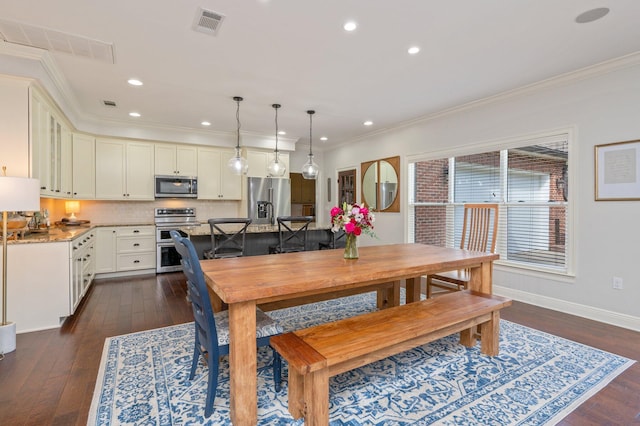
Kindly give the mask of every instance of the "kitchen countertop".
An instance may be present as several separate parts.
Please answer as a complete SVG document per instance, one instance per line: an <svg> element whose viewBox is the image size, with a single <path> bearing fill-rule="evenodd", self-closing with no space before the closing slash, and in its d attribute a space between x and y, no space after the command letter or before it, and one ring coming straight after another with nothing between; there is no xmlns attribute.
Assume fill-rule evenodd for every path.
<svg viewBox="0 0 640 426"><path fill-rule="evenodd" d="M71 241L84 234L90 230L98 227L129 226L154 226L154 223L133 223L131 224L86 224L75 226L53 226L47 229L42 229L34 231L30 230L25 230L25 235L15 239L11 235L6 244L21 244L58 242ZM2 239L0 235L0 241Z"/></svg>
<svg viewBox="0 0 640 426"><path fill-rule="evenodd" d="M26 231L24 236L17 239L9 238L6 244L18 244L41 243L58 242L71 241L92 229L99 227L141 226L155 226L155 223L137 223L115 224L103 223L105 224L90 224L75 226L55 226L48 229L49 230ZM201 223L195 226L187 226L178 228L192 236L203 236L211 234L209 223ZM250 225L247 230L247 233L261 233L278 232L278 225ZM311 223L308 228L310 230L331 230L330 225Z"/></svg>
<svg viewBox="0 0 640 426"><path fill-rule="evenodd" d="M27 230L24 236L17 239L14 239L10 236L6 244L17 244L40 243L71 241L93 228L91 225L80 225L82 226L63 227L52 227L47 230L41 230L33 231Z"/></svg>

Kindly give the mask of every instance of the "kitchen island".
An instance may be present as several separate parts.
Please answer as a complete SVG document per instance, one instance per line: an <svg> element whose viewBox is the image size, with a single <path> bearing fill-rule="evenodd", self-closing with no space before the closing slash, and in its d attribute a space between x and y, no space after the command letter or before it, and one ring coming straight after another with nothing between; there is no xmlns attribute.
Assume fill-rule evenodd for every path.
<svg viewBox="0 0 640 426"><path fill-rule="evenodd" d="M279 242L278 225L250 225L247 229L245 247L245 256L252 256L269 254L269 247L277 245ZM211 248L211 232L209 224L205 223L195 227L194 226L179 228L188 234L196 249L198 255L202 258L203 251ZM308 232L306 246L306 251L319 250L319 243L327 243L331 241L332 235L331 227L326 225L311 223L308 228Z"/></svg>

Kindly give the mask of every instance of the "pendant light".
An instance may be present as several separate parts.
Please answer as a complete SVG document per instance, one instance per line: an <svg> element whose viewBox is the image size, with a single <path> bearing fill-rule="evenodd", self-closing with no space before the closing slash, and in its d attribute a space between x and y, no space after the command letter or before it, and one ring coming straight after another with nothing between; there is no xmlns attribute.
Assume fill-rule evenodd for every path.
<svg viewBox="0 0 640 426"><path fill-rule="evenodd" d="M243 101L243 98L237 96L232 98L237 104L236 116L237 126L237 143L235 148L236 152L234 157L230 158L227 164L230 170L237 175L242 175L247 173L248 169L248 164L246 159L242 156L240 144L240 131L239 106L241 101Z"/></svg>
<svg viewBox="0 0 640 426"><path fill-rule="evenodd" d="M282 177L285 173L287 167L279 160L278 141L278 109L282 106L279 104L271 104L275 111L275 123L276 131L275 135L276 141L274 154L274 158L269 164L267 169L270 176Z"/></svg>
<svg viewBox="0 0 640 426"><path fill-rule="evenodd" d="M308 161L303 165L302 170L302 174L304 178L312 180L316 179L318 175L319 169L318 165L314 161L314 156L312 150L312 118L314 113L315 115L315 110L308 110L306 114L309 114L310 124L310 134L309 139L310 149L308 157Z"/></svg>

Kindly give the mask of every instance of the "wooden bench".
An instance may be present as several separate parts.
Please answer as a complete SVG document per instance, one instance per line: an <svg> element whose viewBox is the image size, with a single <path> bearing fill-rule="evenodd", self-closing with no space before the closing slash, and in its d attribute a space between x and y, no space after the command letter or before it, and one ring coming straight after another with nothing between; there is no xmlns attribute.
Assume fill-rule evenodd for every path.
<svg viewBox="0 0 640 426"><path fill-rule="evenodd" d="M474 346L476 337L475 331L480 325L481 339L481 353L492 356L499 354L499 310L512 304L510 299L467 291L462 291L349 318L271 337L271 345L289 362L288 395L288 407L292 416L297 419L304 417L307 425L327 425L329 421L329 377L351 370L452 334L460 332L460 343L466 346Z"/></svg>

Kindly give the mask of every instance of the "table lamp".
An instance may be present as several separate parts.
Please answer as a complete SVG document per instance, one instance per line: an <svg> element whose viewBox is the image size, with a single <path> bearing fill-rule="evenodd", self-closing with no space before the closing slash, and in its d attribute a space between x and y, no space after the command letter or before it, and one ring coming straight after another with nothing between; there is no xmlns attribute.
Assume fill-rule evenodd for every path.
<svg viewBox="0 0 640 426"><path fill-rule="evenodd" d="M80 210L79 207L80 206L79 201L66 201L65 204L65 212L71 216L68 219L69 222L76 222L77 220L77 216L76 218L75 213L79 213Z"/></svg>
<svg viewBox="0 0 640 426"><path fill-rule="evenodd" d="M7 321L7 226L8 212L19 211L39 211L40 207L40 184L38 179L34 179L21 177L10 177L4 176L6 167L3 167L3 176L0 176L0 211L2 211L2 239L3 243L2 286L2 322L0 325L0 354L5 354L11 352L16 349L16 324Z"/></svg>

